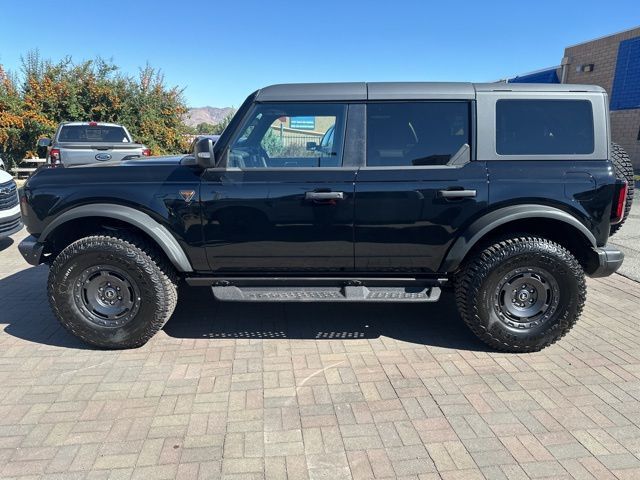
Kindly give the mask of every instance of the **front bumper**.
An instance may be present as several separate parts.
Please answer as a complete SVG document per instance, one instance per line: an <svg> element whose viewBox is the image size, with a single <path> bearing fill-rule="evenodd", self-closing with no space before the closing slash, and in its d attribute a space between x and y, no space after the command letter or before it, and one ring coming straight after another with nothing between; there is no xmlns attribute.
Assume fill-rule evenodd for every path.
<svg viewBox="0 0 640 480"><path fill-rule="evenodd" d="M37 238L32 235L30 235L20 242L18 246L19 251L23 257L29 264L38 266L41 262L43 249L44 249L44 244L38 242Z"/></svg>
<svg viewBox="0 0 640 480"><path fill-rule="evenodd" d="M617 271L622 264L624 259L624 253L615 247L605 246L606 247L594 248L594 250L598 259L598 266L593 271L589 272L589 276L593 278L605 277L611 275Z"/></svg>
<svg viewBox="0 0 640 480"><path fill-rule="evenodd" d="M21 218L19 210L18 213L8 217L0 218L0 238L7 237L19 231L23 228L23 224Z"/></svg>

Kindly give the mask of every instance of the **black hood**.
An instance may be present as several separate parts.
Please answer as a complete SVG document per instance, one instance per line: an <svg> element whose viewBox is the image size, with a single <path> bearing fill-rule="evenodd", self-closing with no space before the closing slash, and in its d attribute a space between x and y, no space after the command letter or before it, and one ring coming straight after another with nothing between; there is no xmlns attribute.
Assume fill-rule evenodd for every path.
<svg viewBox="0 0 640 480"><path fill-rule="evenodd" d="M183 158L188 155L169 155L165 156L143 157L120 161L116 160L96 163L87 164L70 167L67 168L83 168L104 167L127 166L161 166L178 165Z"/></svg>

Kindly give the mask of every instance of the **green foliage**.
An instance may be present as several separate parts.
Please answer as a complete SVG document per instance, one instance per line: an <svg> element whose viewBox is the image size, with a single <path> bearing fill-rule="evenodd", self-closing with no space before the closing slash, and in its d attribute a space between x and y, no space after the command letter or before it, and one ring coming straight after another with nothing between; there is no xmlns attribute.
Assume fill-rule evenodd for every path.
<svg viewBox="0 0 640 480"><path fill-rule="evenodd" d="M262 148L266 151L269 157L281 157L284 152L285 148L283 144L282 138L270 127L262 139L261 144Z"/></svg>
<svg viewBox="0 0 640 480"><path fill-rule="evenodd" d="M220 135L228 125L233 117L233 113L229 113L231 114L226 115L220 123L216 124L212 124L205 122L200 123L196 125L195 130L195 134L202 135Z"/></svg>
<svg viewBox="0 0 640 480"><path fill-rule="evenodd" d="M221 122L215 125L213 131L210 133L216 135L220 135L229 124L234 115L235 112L226 115Z"/></svg>
<svg viewBox="0 0 640 480"><path fill-rule="evenodd" d="M181 89L177 87L167 87L161 72L146 64L135 77L123 74L113 62L97 59L74 63L69 56L56 63L42 59L37 51L31 51L23 59L22 71L19 76L6 73L0 64L0 148L5 158L16 160L35 154L37 139L44 136L52 136L57 125L64 121L103 121L123 124L129 129L135 140L145 144L156 154L179 152L185 148L187 129L182 122L182 116L187 110Z"/></svg>
<svg viewBox="0 0 640 480"><path fill-rule="evenodd" d="M214 132L216 129L216 125L205 122L204 122L197 124L195 128L195 133L199 135L206 135L215 134Z"/></svg>

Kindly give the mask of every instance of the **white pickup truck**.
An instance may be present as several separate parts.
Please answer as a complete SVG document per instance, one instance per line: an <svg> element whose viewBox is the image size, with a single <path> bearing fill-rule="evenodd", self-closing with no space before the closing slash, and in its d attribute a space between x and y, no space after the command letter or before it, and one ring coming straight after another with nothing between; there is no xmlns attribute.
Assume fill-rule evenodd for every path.
<svg viewBox="0 0 640 480"><path fill-rule="evenodd" d="M126 160L151 155L150 149L144 145L135 143L127 129L123 126L111 123L95 122L65 122L60 124L53 139L41 138L38 142L38 147L47 149L47 163L57 166L70 166L87 164L113 160Z"/></svg>

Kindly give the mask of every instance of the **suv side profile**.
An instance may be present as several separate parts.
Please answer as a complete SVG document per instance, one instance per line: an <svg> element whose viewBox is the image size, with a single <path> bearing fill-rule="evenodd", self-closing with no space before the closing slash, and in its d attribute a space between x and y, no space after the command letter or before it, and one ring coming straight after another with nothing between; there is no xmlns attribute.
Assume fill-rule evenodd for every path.
<svg viewBox="0 0 640 480"><path fill-rule="evenodd" d="M622 265L623 253L607 244L608 237L622 224L632 199L633 180L627 155L610 143L607 94L600 87L577 85L433 83L274 84L250 95L217 141L205 138L196 143L192 156L136 160L65 169L42 169L26 182L21 210L30 236L19 245L23 255L31 264L50 263L49 298L58 320L70 331L91 344L109 348L140 347L163 326L175 309L178 282L210 287L216 299L227 301L436 302L444 289L453 288L461 317L478 337L493 348L514 352L538 351L567 334L580 315L586 298L585 274L594 277L610 275Z"/></svg>

